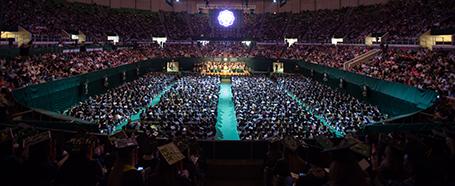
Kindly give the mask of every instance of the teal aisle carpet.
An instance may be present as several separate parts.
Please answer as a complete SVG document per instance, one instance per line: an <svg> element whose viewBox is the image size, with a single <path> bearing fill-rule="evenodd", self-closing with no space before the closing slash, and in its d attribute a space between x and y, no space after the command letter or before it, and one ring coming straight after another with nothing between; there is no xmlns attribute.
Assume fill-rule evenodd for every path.
<svg viewBox="0 0 455 186"><path fill-rule="evenodd" d="M239 135L237 129L237 122L234 103L233 100L232 88L230 83L221 83L220 86L219 99L217 107L218 107L216 129L216 140L239 140Z"/></svg>
<svg viewBox="0 0 455 186"><path fill-rule="evenodd" d="M327 127L338 137L340 137L340 138L344 136L344 133L340 131L337 130L329 124L329 123L323 116L313 113L312 109L310 108L297 98L297 96L292 93L288 91L286 91L288 95L289 96L294 100L296 101L298 105L299 105L304 109L310 113L312 115L313 115Z"/></svg>
<svg viewBox="0 0 455 186"><path fill-rule="evenodd" d="M140 120L140 116L145 110L158 104L162 96L173 87L176 83L177 82L174 82L164 88L159 94L154 97L153 98L149 104L145 108L141 108L136 114L130 116L131 121L136 121ZM124 120L120 125L116 126L114 132L112 133L115 133L121 130L123 126L125 126L128 122L128 120Z"/></svg>

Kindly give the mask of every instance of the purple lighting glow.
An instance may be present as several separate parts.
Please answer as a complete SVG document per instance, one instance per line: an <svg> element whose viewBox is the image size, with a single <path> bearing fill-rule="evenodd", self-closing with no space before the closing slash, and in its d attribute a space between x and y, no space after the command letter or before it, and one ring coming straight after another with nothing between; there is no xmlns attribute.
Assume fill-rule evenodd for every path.
<svg viewBox="0 0 455 186"><path fill-rule="evenodd" d="M225 26L223 27L228 27L232 25L234 23L235 17L233 13L234 12L232 12L228 10L224 10L220 12L217 18L220 25Z"/></svg>

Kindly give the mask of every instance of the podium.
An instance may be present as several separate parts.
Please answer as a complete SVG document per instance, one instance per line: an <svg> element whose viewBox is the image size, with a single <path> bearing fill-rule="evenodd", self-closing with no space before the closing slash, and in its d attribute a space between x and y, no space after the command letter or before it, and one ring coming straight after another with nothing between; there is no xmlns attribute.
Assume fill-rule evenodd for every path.
<svg viewBox="0 0 455 186"><path fill-rule="evenodd" d="M221 76L221 83L231 83L231 76Z"/></svg>

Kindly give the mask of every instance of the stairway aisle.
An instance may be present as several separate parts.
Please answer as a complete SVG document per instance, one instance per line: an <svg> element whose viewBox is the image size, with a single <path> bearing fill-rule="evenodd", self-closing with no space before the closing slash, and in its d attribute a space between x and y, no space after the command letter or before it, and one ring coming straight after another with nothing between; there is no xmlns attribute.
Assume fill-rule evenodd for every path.
<svg viewBox="0 0 455 186"><path fill-rule="evenodd" d="M217 130L216 136L216 140L239 140L239 135L237 129L237 122L234 102L233 101L232 87L231 83L221 83L220 86L219 98L217 108L217 115L216 132Z"/></svg>

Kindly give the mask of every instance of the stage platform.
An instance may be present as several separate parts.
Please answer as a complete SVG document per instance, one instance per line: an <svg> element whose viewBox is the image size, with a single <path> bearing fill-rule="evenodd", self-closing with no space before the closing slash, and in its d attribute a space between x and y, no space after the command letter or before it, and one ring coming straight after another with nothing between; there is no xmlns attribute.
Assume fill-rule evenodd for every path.
<svg viewBox="0 0 455 186"><path fill-rule="evenodd" d="M226 76L246 76L251 74L248 72L244 72L240 73L236 72L206 72L201 74L210 75Z"/></svg>

